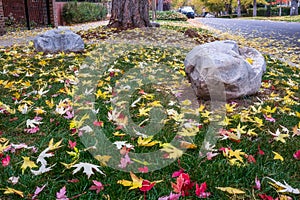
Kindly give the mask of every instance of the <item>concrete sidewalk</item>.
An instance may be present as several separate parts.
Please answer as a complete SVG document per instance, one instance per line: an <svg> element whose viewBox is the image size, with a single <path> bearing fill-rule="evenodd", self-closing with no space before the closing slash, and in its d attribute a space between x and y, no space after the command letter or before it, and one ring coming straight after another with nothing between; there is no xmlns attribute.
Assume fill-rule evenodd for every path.
<svg viewBox="0 0 300 200"><path fill-rule="evenodd" d="M36 36L41 34L47 31L47 30L51 30L53 28L38 28L40 29L26 30L22 31L10 32L6 33L4 36L0 36L0 47L10 46L15 45L24 45L28 44L28 42L32 41ZM100 21L87 23L81 24L77 24L73 26L60 26L56 28L61 29L69 29L75 32L77 32L81 30L87 30L93 28L99 27L100 26L107 25L109 21L105 20L107 21Z"/></svg>

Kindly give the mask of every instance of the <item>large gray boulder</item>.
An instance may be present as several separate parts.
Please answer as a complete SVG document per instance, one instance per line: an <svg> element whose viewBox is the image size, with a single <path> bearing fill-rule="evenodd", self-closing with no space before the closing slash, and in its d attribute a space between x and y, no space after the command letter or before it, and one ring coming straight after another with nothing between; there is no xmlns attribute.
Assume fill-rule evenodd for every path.
<svg viewBox="0 0 300 200"><path fill-rule="evenodd" d="M266 69L266 63L264 58L261 53L254 49L249 47L239 47L235 41L225 40L227 41L217 41L197 46L188 53L184 62L185 66L185 71L197 96L202 99L209 99L214 92L214 99L217 98L216 92L220 92L220 99L224 100L224 95L222 94L225 90L226 99L232 99L257 93L261 85L262 76Z"/></svg>
<svg viewBox="0 0 300 200"><path fill-rule="evenodd" d="M54 30L50 30L41 35L38 36L34 38L34 45L37 51L42 52L48 53L67 52L80 52L84 50L84 43L81 37L70 30L56 29Z"/></svg>

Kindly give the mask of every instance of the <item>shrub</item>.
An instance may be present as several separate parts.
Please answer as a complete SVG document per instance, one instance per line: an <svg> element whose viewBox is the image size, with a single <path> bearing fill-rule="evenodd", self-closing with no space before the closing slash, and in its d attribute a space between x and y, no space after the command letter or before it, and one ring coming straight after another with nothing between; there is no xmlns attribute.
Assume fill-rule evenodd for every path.
<svg viewBox="0 0 300 200"><path fill-rule="evenodd" d="M266 16L267 14L267 9L265 8L258 8L257 11L257 16ZM281 15L284 16L290 15L290 7L282 7ZM271 16L279 16L279 7L272 7L271 10ZM251 17L253 13L253 8L251 8L247 10L248 13ZM300 12L300 6L298 9L298 12Z"/></svg>
<svg viewBox="0 0 300 200"><path fill-rule="evenodd" d="M180 21L187 21L187 17L183 14L175 11L156 11L156 19L159 20L163 20ZM150 19L152 19L152 11L150 11Z"/></svg>
<svg viewBox="0 0 300 200"><path fill-rule="evenodd" d="M85 2L80 3L74 2L67 2L63 7L62 17L67 24L88 22L100 20L105 18L107 13L106 7L100 4Z"/></svg>

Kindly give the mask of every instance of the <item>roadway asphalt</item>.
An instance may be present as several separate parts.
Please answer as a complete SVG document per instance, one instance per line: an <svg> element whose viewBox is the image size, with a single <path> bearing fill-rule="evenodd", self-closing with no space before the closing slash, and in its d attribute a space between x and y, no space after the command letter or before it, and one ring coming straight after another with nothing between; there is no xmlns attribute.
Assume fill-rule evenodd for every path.
<svg viewBox="0 0 300 200"><path fill-rule="evenodd" d="M241 35L246 38L253 39L260 37L260 38L273 39L281 42L287 47L296 48L296 53L300 53L300 23L292 22L278 22L266 20L255 20L233 19L209 18L197 18L198 21L205 25L224 32L228 32L235 35Z"/></svg>

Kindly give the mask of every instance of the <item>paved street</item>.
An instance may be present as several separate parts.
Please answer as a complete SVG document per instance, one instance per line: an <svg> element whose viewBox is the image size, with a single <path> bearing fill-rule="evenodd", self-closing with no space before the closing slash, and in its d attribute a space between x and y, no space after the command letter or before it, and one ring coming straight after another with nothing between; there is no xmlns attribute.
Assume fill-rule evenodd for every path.
<svg viewBox="0 0 300 200"><path fill-rule="evenodd" d="M262 20L254 20L232 19L208 18L199 18L198 21L207 26L209 26L219 30L229 32L233 34L240 34L247 38L255 38L259 37L263 38L281 40L283 41L292 47L300 47L300 23L284 22L278 22Z"/></svg>

